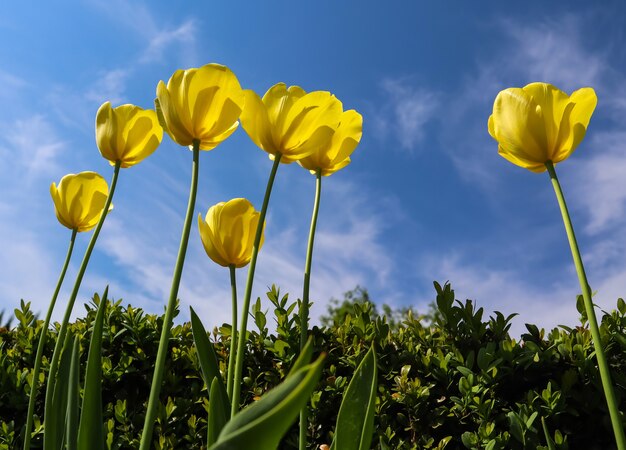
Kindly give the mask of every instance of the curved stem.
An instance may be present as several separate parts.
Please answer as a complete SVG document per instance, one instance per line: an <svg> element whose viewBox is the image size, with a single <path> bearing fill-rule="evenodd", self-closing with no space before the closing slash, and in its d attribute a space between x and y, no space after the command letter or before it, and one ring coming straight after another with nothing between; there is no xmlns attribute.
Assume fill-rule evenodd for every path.
<svg viewBox="0 0 626 450"><path fill-rule="evenodd" d="M591 296L591 290L587 280L582 260L569 214L565 200L552 162L548 161L545 165L549 173L557 198L560 208L581 288L586 312L594 345L597 361L605 396L617 445L618 450L626 450L626 441L619 411L612 383L609 369L602 345L600 333Z"/></svg>
<svg viewBox="0 0 626 450"><path fill-rule="evenodd" d="M266 213L275 177L282 154L276 154L268 181L256 232L250 264L248 272L246 287L244 298L240 330L238 334L238 342L233 387L233 395L231 401L231 417L235 416L239 409L242 376L247 326L248 313L259 247L264 226Z"/></svg>
<svg viewBox="0 0 626 450"><path fill-rule="evenodd" d="M309 234L304 276L303 293L300 309L300 327L301 331L300 350L302 350L306 344L308 336L309 302L309 294L313 247L321 194L321 172L318 168L316 172L316 188L314 204L311 221ZM308 414L307 405L305 405L300 412L299 441L299 450L307 450L307 430Z"/></svg>
<svg viewBox="0 0 626 450"><path fill-rule="evenodd" d="M30 450L31 434L36 396L37 392L39 376L43 352L47 338L47 334L52 313L71 258L75 241L78 230L74 229L71 234L69 246L65 260L54 292L42 327L36 354L29 400L23 450Z"/></svg>
<svg viewBox="0 0 626 450"><path fill-rule="evenodd" d="M109 211L116 187L121 165L121 161L117 161L114 169L109 194L104 205L103 212L89 242L79 269L75 283L67 305L66 310L56 342L50 366L46 389L45 405L44 412L44 424L51 423L51 414L54 414L49 406L52 404L52 399L56 382L56 375L64 341L67 333L68 324L75 301L92 252L102 227ZM44 448L49 448L46 444L45 431L44 432Z"/></svg>
<svg viewBox="0 0 626 450"><path fill-rule="evenodd" d="M237 340L237 295L235 269L236 271L234 264L229 266L231 284L232 298L232 313L231 336L231 341L229 358L227 376L227 391L229 398L232 399L233 379L234 381L233 373L235 365L235 360Z"/></svg>
<svg viewBox="0 0 626 450"><path fill-rule="evenodd" d="M165 365L174 313L190 232L197 191L200 141L194 139L193 146L193 158L191 183L188 204L176 263L173 276L170 294L163 322L161 334L150 393L140 445L140 450L149 450L151 445L153 429L157 414L161 386L165 369Z"/></svg>

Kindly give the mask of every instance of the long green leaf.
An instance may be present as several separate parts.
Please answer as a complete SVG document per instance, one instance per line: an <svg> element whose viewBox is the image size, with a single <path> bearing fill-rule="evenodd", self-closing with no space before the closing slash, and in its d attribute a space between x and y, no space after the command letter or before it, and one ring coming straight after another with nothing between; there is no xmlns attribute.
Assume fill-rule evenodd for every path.
<svg viewBox="0 0 626 450"><path fill-rule="evenodd" d="M332 448L339 450L366 450L370 448L372 439L377 387L377 367L375 351L373 344L356 370L352 379L344 394L338 415L334 439Z"/></svg>
<svg viewBox="0 0 626 450"><path fill-rule="evenodd" d="M542 415L541 420L542 426L546 440L546 445L547 443L548 450L556 450L555 444L551 437L544 417Z"/></svg>
<svg viewBox="0 0 626 450"><path fill-rule="evenodd" d="M225 423L227 422L230 415L230 401L219 370L218 360L213 345L209 340L205 328L192 307L190 308L192 332L197 353L201 368L202 375L208 390L209 400L207 439L207 447L215 443Z"/></svg>
<svg viewBox="0 0 626 450"><path fill-rule="evenodd" d="M217 356L213 346L207 337L207 333L202 323L193 309L190 306L192 332L202 372L203 378L209 391L209 399L211 402L211 390L213 379L216 377L223 388L223 382L219 368ZM229 410L230 404L225 388L217 391L222 392L221 399Z"/></svg>
<svg viewBox="0 0 626 450"><path fill-rule="evenodd" d="M288 376L295 373L303 367L309 364L312 358L313 354L313 343L312 345L313 338L309 337L305 345L302 349L297 359L291 368Z"/></svg>
<svg viewBox="0 0 626 450"><path fill-rule="evenodd" d="M284 382L267 393L257 402L245 408L231 419L225 426L220 435L217 443L210 448L210 450L276 450L283 436L294 422L300 410L309 399L321 375L323 355L315 362L305 366L287 377Z"/></svg>
<svg viewBox="0 0 626 450"><path fill-rule="evenodd" d="M58 369L56 376L49 375L48 383L52 383L50 386L52 390L52 404L45 406L51 408L50 414L45 415L44 426L44 450L58 450L62 448L65 428L65 421L67 409L67 399L72 352L70 351L72 334L68 332L65 337Z"/></svg>
<svg viewBox="0 0 626 450"><path fill-rule="evenodd" d="M79 414L80 371L80 353L79 355L80 341L79 336L76 336L73 344L69 378L67 409L66 432L66 446L67 450L77 450L77 438Z"/></svg>
<svg viewBox="0 0 626 450"><path fill-rule="evenodd" d="M220 433L230 418L230 406L228 402L225 403L219 400L223 395L224 386L219 377L214 377L210 389L210 398L208 416L208 434L207 447L209 447L216 442Z"/></svg>
<svg viewBox="0 0 626 450"><path fill-rule="evenodd" d="M102 341L103 325L106 307L108 292L108 285L99 304L94 324L89 349L86 371L84 393L78 435L78 450L104 450L104 446L105 440L104 435L102 409Z"/></svg>

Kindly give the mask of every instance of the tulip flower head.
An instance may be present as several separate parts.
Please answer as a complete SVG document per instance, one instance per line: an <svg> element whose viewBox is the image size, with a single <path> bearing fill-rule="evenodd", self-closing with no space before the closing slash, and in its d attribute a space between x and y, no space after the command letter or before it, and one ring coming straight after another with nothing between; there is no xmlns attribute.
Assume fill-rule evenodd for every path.
<svg viewBox="0 0 626 450"><path fill-rule="evenodd" d="M204 221L200 213L198 219L200 236L207 255L215 262L223 267L234 266L238 269L248 264L251 259L255 235L259 221L260 214L247 199L237 198L226 202L221 202L209 208ZM259 249L263 243L262 235Z"/></svg>
<svg viewBox="0 0 626 450"><path fill-rule="evenodd" d="M499 143L498 150L499 154L514 164L535 172L542 172L546 170L545 163L549 161L555 164L567 159L583 139L592 114L597 103L597 98L593 88L586 87L578 90L569 95L550 84L536 82L521 88L509 88L502 91L496 97L493 108L493 114L489 117L488 126L489 134Z"/></svg>
<svg viewBox="0 0 626 450"><path fill-rule="evenodd" d="M202 67L176 71L166 84L161 80L157 87L157 98L155 102L160 123L172 139L180 145L191 147L196 140L201 150L211 150L233 133L238 127L238 119L244 106L244 93L234 73L226 66L215 64L209 64Z"/></svg>
<svg viewBox="0 0 626 450"><path fill-rule="evenodd" d="M300 165L314 174L319 170L323 176L328 176L348 165L351 161L350 156L358 145L362 136L362 116L354 110L342 112L341 121L333 134L331 139L326 145L318 147L312 154L297 161Z"/></svg>
<svg viewBox="0 0 626 450"><path fill-rule="evenodd" d="M117 161L121 162L121 168L127 168L140 162L153 153L162 141L163 130L159 124L155 111L151 110L145 110L135 105L127 104L112 108L110 102L106 102L99 109L96 116L96 141L102 156L110 161L111 165L115 165Z"/></svg>
<svg viewBox="0 0 626 450"><path fill-rule="evenodd" d="M60 223L68 228L79 232L88 231L96 226L101 216L108 194L108 185L104 178L95 172L87 171L76 174L67 174L61 180L58 186L53 182L50 188L50 192L54 203L56 216Z"/></svg>
<svg viewBox="0 0 626 450"><path fill-rule="evenodd" d="M283 83L278 83L267 91L262 100L254 91L245 90L245 106L240 119L245 131L257 146L269 153L271 159L280 154L282 163L290 163L308 156L318 148L328 146L335 130L341 121L342 113L342 104L337 98L328 92L318 91L307 93L297 85L288 87Z"/></svg>

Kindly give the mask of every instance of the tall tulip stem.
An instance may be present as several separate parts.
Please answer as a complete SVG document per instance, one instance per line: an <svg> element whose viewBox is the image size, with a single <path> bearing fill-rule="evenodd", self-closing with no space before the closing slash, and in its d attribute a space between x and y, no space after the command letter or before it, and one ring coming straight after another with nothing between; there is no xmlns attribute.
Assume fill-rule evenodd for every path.
<svg viewBox="0 0 626 450"><path fill-rule="evenodd" d="M232 313L231 336L231 341L227 375L227 391L228 395L232 400L232 393L234 377L235 360L237 341L237 322L238 318L237 305L236 273L236 269L234 265L229 266L231 284L232 298Z"/></svg>
<svg viewBox="0 0 626 450"><path fill-rule="evenodd" d="M309 303L310 278L311 272L313 248L321 195L321 172L318 168L316 172L316 187L314 204L311 221L308 242L303 285L303 294L299 313L300 317L300 327L301 331L300 348L302 350L306 344L308 337ZM308 415L307 404L302 409L300 413L299 442L299 450L307 450L307 429Z"/></svg>
<svg viewBox="0 0 626 450"><path fill-rule="evenodd" d="M549 161L545 164L552 182L560 208L581 288L587 317L589 324L602 383L607 404L616 441L618 450L626 450L626 441L619 410L617 404L609 369L602 345L600 333L591 296L591 290L587 280L582 260L565 200L563 194L553 163Z"/></svg>
<svg viewBox="0 0 626 450"><path fill-rule="evenodd" d="M44 425L51 423L53 411L49 406L52 405L52 397L54 393L54 387L56 383L56 376L67 331L67 326L70 320L78 292L89 263L89 259L97 240L105 220L108 215L120 172L121 161L115 162L115 167L111 181L111 186L99 221L94 230L86 250L76 276L73 289L67 304L59 332L50 363L50 370L48 373L48 381L46 387L46 401L44 409ZM46 445L45 427L44 429L44 448L50 448L50 444Z"/></svg>
<svg viewBox="0 0 626 450"><path fill-rule="evenodd" d="M31 433L33 422L33 417L40 370L42 357L52 313L71 258L75 241L78 230L74 229L71 234L70 241L66 257L54 292L42 327L36 354L35 359L35 363L32 376L32 381L26 419L27 417L23 450L30 450Z"/></svg>
<svg viewBox="0 0 626 450"><path fill-rule="evenodd" d="M45 405L44 412L44 426L51 423L53 411L51 407L56 381L56 375L61 354L67 331L69 321L78 292L92 252L110 208L116 187L121 165L121 161L117 161L115 165L109 192L101 215L86 249L84 256L78 271L76 280L66 308L66 310L56 342L50 366L46 389ZM44 448L50 448L46 444L45 431L44 432Z"/></svg>
<svg viewBox="0 0 626 450"><path fill-rule="evenodd" d="M151 445L153 429L157 414L159 401L159 396L164 373L168 347L176 302L181 279L195 205L198 181L200 140L193 140L193 157L191 184L187 210L183 227L178 254L174 271L169 299L164 317L151 388L140 444L140 450L149 450Z"/></svg>
<svg viewBox="0 0 626 450"><path fill-rule="evenodd" d="M233 387L233 393L231 401L231 418L238 412L239 408L245 347L248 315L257 258L265 221L266 214L274 181L282 154L276 154L274 160L268 181L255 236L250 264L248 272L246 287L241 315L241 321L240 330L238 334L238 342Z"/></svg>

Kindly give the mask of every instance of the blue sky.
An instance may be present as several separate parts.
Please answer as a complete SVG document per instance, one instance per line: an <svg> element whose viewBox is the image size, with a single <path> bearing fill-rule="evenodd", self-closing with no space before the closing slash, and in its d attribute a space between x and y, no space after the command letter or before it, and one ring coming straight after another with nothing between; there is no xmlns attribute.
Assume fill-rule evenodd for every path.
<svg viewBox="0 0 626 450"><path fill-rule="evenodd" d="M361 284L377 302L423 309L434 297L432 281L451 281L459 299L473 298L488 311L518 312L513 331L520 334L526 321L546 327L576 323L575 297L579 289L556 201L547 175L524 171L501 158L485 127L495 96L501 89L537 81L548 81L569 92L584 86L594 87L600 99L585 140L571 158L557 167L573 217L596 302L603 308L613 308L618 297L626 295L626 118L626 6L620 1L507 4L503 2L424 2L301 2L187 2L173 10L171 2L110 0L42 2L36 10L27 1L3 4L0 19L0 244L0 309L13 309L23 297L44 314L60 269L70 233L56 221L48 187L67 173L94 169L110 180L111 168L97 151L94 135L94 115L103 101L152 107L157 81L167 80L174 70L216 62L230 66L244 87L262 93L278 81L300 85L306 90L328 90L364 116L364 135L349 167L324 180L312 279L313 314L322 314L329 299ZM156 153L136 167L122 171L112 214L108 217L82 286L74 314L82 314L82 302L109 283L111 295L156 313L163 310L168 294L188 194L191 154L166 138ZM269 210L265 244L259 259L254 295L264 296L265 286L275 283L295 298L301 295L305 249L314 191L314 178L294 163L280 167ZM271 163L241 129L216 149L201 154L197 214L217 202L245 196L259 208ZM180 292L184 317L192 304L209 327L229 320L230 296L227 270L213 264L204 253L194 224ZM80 235L54 318L60 318L89 235ZM238 271L241 292L246 270Z"/></svg>

